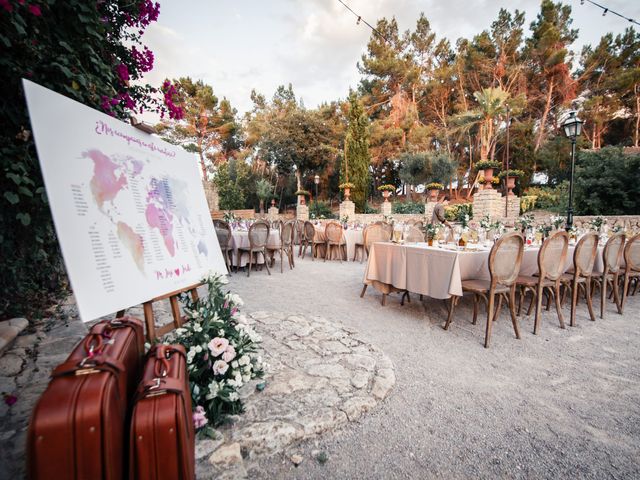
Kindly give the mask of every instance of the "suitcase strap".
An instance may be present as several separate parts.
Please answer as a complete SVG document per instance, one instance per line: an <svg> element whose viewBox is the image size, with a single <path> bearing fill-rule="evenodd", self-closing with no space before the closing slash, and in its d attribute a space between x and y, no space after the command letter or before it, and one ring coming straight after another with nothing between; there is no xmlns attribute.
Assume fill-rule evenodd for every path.
<svg viewBox="0 0 640 480"><path fill-rule="evenodd" d="M79 375L103 372L109 372L117 375L126 370L123 363L113 358L108 358L98 354L90 358L88 357L79 362L75 360L67 361L61 364L52 371L51 377L54 378L67 375Z"/></svg>
<svg viewBox="0 0 640 480"><path fill-rule="evenodd" d="M181 396L185 394L185 381L174 378L163 377L165 378L156 377L154 379L142 382L138 387L135 398L135 402L145 398L162 395L168 393L173 393Z"/></svg>

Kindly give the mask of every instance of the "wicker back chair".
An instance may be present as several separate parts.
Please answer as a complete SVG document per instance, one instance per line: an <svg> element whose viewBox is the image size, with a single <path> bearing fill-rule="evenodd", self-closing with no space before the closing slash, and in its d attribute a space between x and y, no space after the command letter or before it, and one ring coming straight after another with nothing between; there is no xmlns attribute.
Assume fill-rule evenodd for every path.
<svg viewBox="0 0 640 480"><path fill-rule="evenodd" d="M582 289L585 296L591 320L595 321L595 315L593 311L591 296L591 277L597 254L598 244L599 239L597 233L593 232L589 232L582 237L578 242L574 251L573 258L573 273L567 273L562 275L562 282L566 288L564 289L571 289L572 296L570 325L575 326L575 313L578 297L579 290Z"/></svg>
<svg viewBox="0 0 640 480"><path fill-rule="evenodd" d="M386 231L383 225L379 224L370 225L367 229L366 234L364 238L364 242L365 248L367 255L369 255L371 246L373 243L380 242L389 241L392 235Z"/></svg>
<svg viewBox="0 0 640 480"><path fill-rule="evenodd" d="M527 314L531 313L534 300L536 301L536 306L534 328L534 334L538 334L542 304L543 293L546 289L550 301L552 295L555 299L556 310L561 328L565 328L564 320L561 309L560 298L560 286L565 267L569 238L565 231L557 231L545 240L538 253L538 276L519 276L517 282L521 289L520 302L518 314L520 314L523 299L529 291L533 295Z"/></svg>
<svg viewBox="0 0 640 480"><path fill-rule="evenodd" d="M360 257L360 263L362 263L364 259L366 252L365 248L366 236L366 232L370 227L369 225L364 228L362 232L363 238L362 243L358 242L355 243L353 261L355 262L359 254Z"/></svg>
<svg viewBox="0 0 640 480"><path fill-rule="evenodd" d="M407 234L405 238L405 242L408 243L420 243L425 241L424 235L421 230L414 226L411 226L409 229Z"/></svg>
<svg viewBox="0 0 640 480"><path fill-rule="evenodd" d="M515 301L516 283L520 269L524 248L524 239L518 232L511 232L499 238L491 249L488 260L488 266L491 280L481 279L462 280L462 290L473 294L473 324L476 324L479 300L483 299L487 307L487 320L484 347L489 348L493 322L497 319L501 308L503 298L508 306L516 338L521 339L515 309ZM448 318L444 328L448 329L451 323L455 307L460 298L453 296L450 301ZM494 312L495 296L498 295L498 305Z"/></svg>
<svg viewBox="0 0 640 480"><path fill-rule="evenodd" d="M623 233L619 233L610 237L605 245L603 252L603 273L598 277L594 277L594 283L599 286L601 295L600 318L604 318L604 312L608 286L611 286L618 313L622 313L621 301L619 291L619 280L621 272L620 263L623 254L626 237Z"/></svg>
<svg viewBox="0 0 640 480"><path fill-rule="evenodd" d="M324 261L328 258L331 259L331 254L337 247L340 262L342 262L343 253L343 249L346 245L343 236L343 229L341 223L335 222L328 222L325 227L326 249Z"/></svg>
<svg viewBox="0 0 640 480"><path fill-rule="evenodd" d="M640 283L640 234L637 234L627 241L624 251L624 255L625 265L624 274L623 293L621 301L621 313L623 312L624 304L629 291L629 286L632 281L635 281L634 294Z"/></svg>
<svg viewBox="0 0 640 480"><path fill-rule="evenodd" d="M380 222L380 224L382 227L384 231L388 233L388 237L390 240L393 233L393 226L391 223L385 222Z"/></svg>
<svg viewBox="0 0 640 480"><path fill-rule="evenodd" d="M417 221L412 225L422 231L424 227L424 222L422 221Z"/></svg>
<svg viewBox="0 0 640 480"><path fill-rule="evenodd" d="M295 221L288 221L282 225L280 232L280 243L279 248L273 249L274 253L279 251L281 263L281 273L283 273L283 258L286 254L289 264L291 270L296 265L294 264L293 253L294 248L293 244L295 229ZM275 262L275 257L272 261Z"/></svg>
<svg viewBox="0 0 640 480"><path fill-rule="evenodd" d="M241 248L240 247L239 252L243 252L245 251L249 253L249 267L247 271L247 276L249 276L254 262L254 257L257 264L259 254L263 254L264 264L269 275L271 274L268 265L267 243L269 238L270 228L268 223L260 220L255 222L249 229L248 235L249 239L249 247Z"/></svg>
<svg viewBox="0 0 640 480"><path fill-rule="evenodd" d="M232 232L228 223L221 220L214 220L214 226L216 234L229 274L231 274L233 263L233 249L231 245L232 237Z"/></svg>

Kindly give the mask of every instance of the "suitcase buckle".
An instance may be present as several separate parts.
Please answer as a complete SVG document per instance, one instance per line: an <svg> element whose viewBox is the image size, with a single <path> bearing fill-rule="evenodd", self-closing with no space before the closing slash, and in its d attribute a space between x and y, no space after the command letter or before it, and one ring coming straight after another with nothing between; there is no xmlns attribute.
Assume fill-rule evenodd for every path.
<svg viewBox="0 0 640 480"><path fill-rule="evenodd" d="M151 397L163 395L166 393L166 390L159 390L154 392L151 391L153 391L159 389L161 384L161 378L157 377L153 380L155 380L155 384L148 387L147 388L147 392L151 392L144 396L149 397Z"/></svg>
<svg viewBox="0 0 640 480"><path fill-rule="evenodd" d="M78 370L77 370L74 372L76 376L83 375L87 375L97 373L99 373L99 370L94 368L82 368Z"/></svg>

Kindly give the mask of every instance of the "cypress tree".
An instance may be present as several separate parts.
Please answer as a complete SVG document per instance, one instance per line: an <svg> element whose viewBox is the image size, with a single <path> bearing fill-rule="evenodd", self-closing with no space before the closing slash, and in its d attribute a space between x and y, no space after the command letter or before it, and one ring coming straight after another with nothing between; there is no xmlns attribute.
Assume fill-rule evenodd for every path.
<svg viewBox="0 0 640 480"><path fill-rule="evenodd" d="M365 204L368 194L368 188L370 183L369 172L371 157L369 150L369 143L368 118L365 113L364 109L355 92L350 91L349 98L350 107L348 117L348 126L345 141L345 155L346 159L341 177L342 182L349 182L355 185L352 190L351 197L358 211L364 211Z"/></svg>

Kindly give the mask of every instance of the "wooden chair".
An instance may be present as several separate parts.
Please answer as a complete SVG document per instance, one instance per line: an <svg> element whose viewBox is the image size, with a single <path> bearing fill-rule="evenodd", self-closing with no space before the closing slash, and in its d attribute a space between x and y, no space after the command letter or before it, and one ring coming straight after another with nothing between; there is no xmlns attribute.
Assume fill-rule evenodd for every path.
<svg viewBox="0 0 640 480"><path fill-rule="evenodd" d="M295 226L294 245L297 244L300 246L299 250L298 255L300 258L302 251L302 241L304 237L304 223L306 223L302 220L295 220Z"/></svg>
<svg viewBox="0 0 640 480"><path fill-rule="evenodd" d="M213 222L216 233L229 274L231 275L233 264L233 249L230 244L232 237L232 232L228 223L221 220L214 220Z"/></svg>
<svg viewBox="0 0 640 480"><path fill-rule="evenodd" d="M587 304L591 320L595 321L591 297L592 272L597 254L599 237L596 232L591 232L584 235L577 244L573 256L573 272L563 274L561 278L561 283L567 288L571 289L572 296L571 303L571 314L570 325L575 326L575 313L578 297L578 290L582 287Z"/></svg>
<svg viewBox="0 0 640 480"><path fill-rule="evenodd" d="M408 231L407 235L404 239L406 243L414 243L425 242L425 240L423 232L418 228L414 226L411 226Z"/></svg>
<svg viewBox="0 0 640 480"><path fill-rule="evenodd" d="M346 254L346 244L343 235L343 229L341 224L337 222L328 222L325 227L326 248L324 262L327 258L332 259L331 255L333 251L338 250L339 259L342 263L343 253L343 248Z"/></svg>
<svg viewBox="0 0 640 480"><path fill-rule="evenodd" d="M624 272L623 291L620 309L620 313L623 313L625 300L628 294L630 283L635 280L635 284L634 293L640 282L640 234L635 234L626 244L624 251L625 268Z"/></svg>
<svg viewBox="0 0 640 480"><path fill-rule="evenodd" d="M422 231L424 228L424 222L422 221L417 221L412 225Z"/></svg>
<svg viewBox="0 0 640 480"><path fill-rule="evenodd" d="M601 298L600 313L600 318L603 319L608 286L611 285L618 313L622 313L619 291L619 282L621 270L620 266L620 262L624 250L624 246L626 238L624 233L619 233L610 237L605 245L603 252L603 263L604 267L601 275L597 277L593 277L594 282L600 289Z"/></svg>
<svg viewBox="0 0 640 480"><path fill-rule="evenodd" d="M293 241L295 224L294 226L294 221L289 221L284 223L280 234L280 246L276 249L269 249L273 251L273 258L272 267L275 263L275 253L280 253L281 273L283 273L283 258L286 253L290 268L291 269L295 267L293 255L294 248Z"/></svg>
<svg viewBox="0 0 640 480"><path fill-rule="evenodd" d="M376 223L367 227L366 236L364 237L365 251L369 258L370 250L373 243L389 241L391 237L390 235L384 228L380 223ZM363 298L365 293L368 286L369 285L365 284L361 293L359 297ZM386 301L386 296L387 295L383 294L382 305L385 305Z"/></svg>
<svg viewBox="0 0 640 480"><path fill-rule="evenodd" d="M239 248L239 255L245 251L249 253L249 267L247 272L247 276L250 276L254 258L255 257L257 264L258 254L262 254L263 256L265 268L270 276L270 272L268 262L267 242L269 238L270 228L268 223L264 221L256 221L250 228L248 233L250 246L249 247Z"/></svg>
<svg viewBox="0 0 640 480"><path fill-rule="evenodd" d="M493 323L497 318L502 305L503 297L508 305L516 338L521 339L515 309L515 302L516 282L521 265L524 248L524 239L518 232L511 232L499 238L493 246L489 255L488 264L491 280L475 279L461 281L463 292L469 292L473 294L473 324L476 324L479 300L483 299L487 307L487 320L484 347L489 347ZM449 307L449 313L444 329L448 330L452 320L456 304L461 297L452 297ZM495 296L498 295L498 305L494 313Z"/></svg>
<svg viewBox="0 0 640 480"><path fill-rule="evenodd" d="M390 240L393 234L393 226L392 224L387 222L382 221L380 222L376 222L378 223L382 226L383 230L388 233L389 238Z"/></svg>
<svg viewBox="0 0 640 480"><path fill-rule="evenodd" d="M362 263L364 259L366 253L365 249L366 235L367 229L370 227L368 226L364 228L363 233L363 239L362 243L358 243L358 242L355 243L354 254L352 261L356 262L355 261L358 256L359 253L360 259L360 263Z"/></svg>
<svg viewBox="0 0 640 480"><path fill-rule="evenodd" d="M565 231L557 231L544 241L538 253L538 274L533 276L518 276L517 283L520 288L518 315L520 314L522 305L527 292L531 292L532 299L526 315L530 315L534 300L536 301L534 328L533 334L538 334L542 304L542 298L545 291L555 298L556 309L561 329L565 327L560 302L560 284L564 270L568 248L569 237Z"/></svg>

